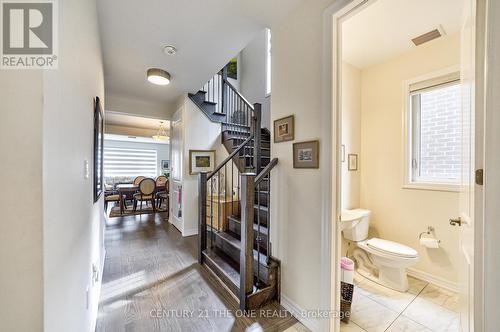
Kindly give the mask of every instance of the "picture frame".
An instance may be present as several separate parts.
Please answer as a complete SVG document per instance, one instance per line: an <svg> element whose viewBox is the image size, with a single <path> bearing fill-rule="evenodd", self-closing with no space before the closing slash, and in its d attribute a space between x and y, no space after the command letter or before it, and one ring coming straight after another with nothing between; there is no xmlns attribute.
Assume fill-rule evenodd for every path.
<svg viewBox="0 0 500 332"><path fill-rule="evenodd" d="M170 168L170 160L162 160L161 162L161 166L162 170L169 170Z"/></svg>
<svg viewBox="0 0 500 332"><path fill-rule="evenodd" d="M104 118L101 103L99 97L95 97L94 102L94 156L93 171L94 203L98 201L103 191L103 154L104 146L103 148L104 134Z"/></svg>
<svg viewBox="0 0 500 332"><path fill-rule="evenodd" d="M348 154L348 170L351 171L357 171L358 169L358 155L356 154Z"/></svg>
<svg viewBox="0 0 500 332"><path fill-rule="evenodd" d="M189 169L190 175L193 175L204 172L206 173L211 172L215 169L215 164L216 150L189 150Z"/></svg>
<svg viewBox="0 0 500 332"><path fill-rule="evenodd" d="M294 140L294 114L286 117L278 119L274 121L274 143L278 143L283 142Z"/></svg>
<svg viewBox="0 0 500 332"><path fill-rule="evenodd" d="M293 145L293 168L310 168L315 169L319 168L319 140L315 140L311 141L307 141L295 143Z"/></svg>

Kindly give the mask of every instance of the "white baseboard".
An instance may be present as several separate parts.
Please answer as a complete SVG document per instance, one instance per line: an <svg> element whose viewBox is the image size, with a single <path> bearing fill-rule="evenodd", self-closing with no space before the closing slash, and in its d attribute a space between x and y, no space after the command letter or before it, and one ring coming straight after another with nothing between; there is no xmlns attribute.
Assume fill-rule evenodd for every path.
<svg viewBox="0 0 500 332"><path fill-rule="evenodd" d="M170 218L169 222L176 227L179 232L183 233L182 221L174 217Z"/></svg>
<svg viewBox="0 0 500 332"><path fill-rule="evenodd" d="M320 331L320 325L318 320L307 317L306 310L302 309L302 308L287 297L281 293L281 305L287 310L301 323L309 329L314 332Z"/></svg>
<svg viewBox="0 0 500 332"><path fill-rule="evenodd" d="M458 293L459 289L458 285L456 282L452 282L443 278L435 276L429 273L425 272L412 268L408 268L407 271L408 275L417 278L435 285L442 288Z"/></svg>
<svg viewBox="0 0 500 332"><path fill-rule="evenodd" d="M198 233L198 228L194 228L190 229L185 230L187 229L185 229L182 233L183 237L191 236L199 234Z"/></svg>

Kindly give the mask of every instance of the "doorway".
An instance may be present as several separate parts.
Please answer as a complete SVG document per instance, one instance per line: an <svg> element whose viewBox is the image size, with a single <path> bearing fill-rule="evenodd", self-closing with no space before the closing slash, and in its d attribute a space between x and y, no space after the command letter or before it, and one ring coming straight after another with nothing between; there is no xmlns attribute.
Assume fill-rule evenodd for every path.
<svg viewBox="0 0 500 332"><path fill-rule="evenodd" d="M418 121L410 116L413 114L399 110L399 113L394 118L388 117L388 114L373 114L361 111L364 124L361 128L372 130L376 127L376 123L381 117L385 118L380 123L388 122L400 128L401 134L396 136L398 137L392 140L398 141L391 149L390 144L390 137L384 137L388 132L387 128L378 128L379 132L374 134L382 135L382 141L386 140L387 144L381 149L371 146L370 145L375 141L369 138L374 136L370 135L364 140L359 140L362 142L353 142L352 135L351 136L351 142L349 142L350 147L343 143L346 140L343 120L345 119L343 112L343 106L347 98L348 99L352 99L353 89L345 89L343 80L343 76L347 73L351 76L353 69L343 63L343 28L343 24L357 15L361 14L366 15L367 11L366 9L375 5L381 7L384 1L385 0L379 0L375 1L359 1L345 2L344 7L340 10L337 8L331 10L335 11L333 22L333 51L332 73L339 73L333 75L332 84L333 96L332 100L334 112L333 119L333 128L337 129L334 140L335 144L334 145L336 152L333 164L337 166L335 171L338 181L336 190L337 194L337 211L336 215L339 215L341 220L342 213L339 211L346 210L353 210L356 208L364 208L361 205L362 202L369 205L378 211L373 216L375 221L377 218L381 222L377 222L378 230L375 227L374 231L379 233L374 236L386 241L382 235L387 235L387 237L391 239L397 244L404 244L402 246L412 248L412 247L420 246L419 236L425 238L429 241L433 239L437 241L439 248L432 248L439 250L444 246L448 246L442 253L433 256L439 256L438 261L439 259L448 260L444 265L442 260L438 266L444 266L441 275L432 268L432 263L437 263L429 258L429 264L430 270L426 271L426 267L419 269L415 269L410 273L414 277L416 277L422 281L433 287L441 287L446 290L449 291L461 292L461 300L468 300L460 306L457 305L454 309L456 313L462 312L459 322L454 330L458 330L460 324L463 331L469 331L473 330L474 318L472 307L474 303L471 296L465 296L472 294L474 289L473 276L474 276L473 267L474 262L470 262L471 256L464 255L465 242L468 242L467 248L474 247L473 238L470 238L470 233L473 233L475 227L477 227L470 221L474 219L474 210L471 210L471 205L464 204L465 199L470 203L473 196L471 195L472 191L470 189L475 187L470 181L473 167L469 167L474 164L463 165L462 162L465 158L460 154L460 169L467 171L468 176L465 177L466 182L464 182L462 176L458 175L459 181L455 186L449 183L442 183L445 181L437 181L437 183L444 186L428 186L428 188L418 186L418 183L411 183L416 181L411 181L416 178L416 174L412 173L413 169L415 168L414 164L415 156L408 153L413 149L423 152L413 145L411 145L412 142L408 139L409 135L417 130L412 128L408 128L408 124L413 124ZM417 69L413 66L410 70L398 69L401 74L398 78L401 81L399 85L399 91L393 93L399 96L395 99L400 99L401 108L404 109L407 101L412 106L411 103L413 99L424 100L429 99L429 95L426 93L432 93L437 94L441 92L443 93L450 89L452 89L457 80L456 75L458 70L458 81L461 85L458 89L462 96L467 95L467 92L470 92L470 82L475 80L475 75L470 75L471 72L475 74L475 68L474 70L475 63L469 60L464 56L464 52L470 54L474 54L474 48L470 46L476 43L474 35L468 28L471 29L471 25L467 23L467 17L476 17L475 7L470 7L470 2L465 1L463 6L460 10L460 15L454 15L459 18L458 30L457 28L451 28L447 27L447 32L443 32L443 25L448 25L452 24L446 20L447 24L438 24L436 29L438 33L445 37L440 40L437 39L429 41L429 44L420 47L415 45L414 48L419 48L417 52L423 53L422 49L429 49L433 47L439 47L436 45L446 39L449 43L454 37L456 46L453 54L458 60L454 64L450 63L446 65L444 58L442 63L434 65L426 64L428 65L422 65L421 60L420 64L424 67L423 72L411 74ZM405 238L404 232L405 232L404 228L410 228L408 236L408 239L413 238L413 235L415 235L414 239L415 243L407 243L406 240L400 241L406 243L401 243L394 241L399 239L398 230L395 230L394 223L385 223L383 222L390 218L390 210L389 213L386 205L385 208L377 208L375 203L381 203L376 201L380 201L384 195L383 195L391 185L394 186L398 186L398 190L404 190L407 192L413 193L406 196L417 196L425 190L429 190L430 195L424 195L431 200L426 203L428 204L437 199L436 197L439 196L439 199L446 199L443 197L448 196L450 208L435 214L435 209L429 208L429 211L434 211L427 214L432 215L435 220L439 220L442 224L438 225L434 225L434 221L428 221L424 224L418 225L414 222L411 222L406 225L397 225L399 226L403 226L400 232L402 237ZM353 194L351 189L347 195L345 184L347 181L344 173L350 174L354 174L357 172L369 171L370 168L375 168L377 167L382 168L382 169L390 167L402 169L400 171L396 171L393 173L402 173L387 179L386 180L382 179L381 182L377 183L370 182L370 174L360 174L357 179L355 175L348 178L349 184L358 183L361 187L358 186L358 195L362 195L362 199L358 199L357 204L351 202L346 204L346 197L350 199L357 194ZM340 278L340 272L338 268L340 258L350 251L346 248L346 245L340 246L343 241L341 226L339 227L333 233L333 243L337 244L332 249L332 253L335 259L333 264L336 265L332 272L337 278L331 278L337 282ZM361 66L365 66L370 67L376 65L376 62L367 65L362 62L366 62L375 61L371 59L379 57L378 61L385 64L389 60L386 58L384 59L380 52L377 53L375 48L371 48L361 53L357 60L356 58L356 54L351 54L352 62L361 63ZM359 104L368 103L372 104L377 103L377 92L384 91L380 79L378 81L375 76L377 68L371 68L371 72L374 85L378 89L373 89L365 93L363 97L361 97L362 101ZM467 123L460 117L460 127L461 133L465 132L471 134L470 136L460 134L460 139L464 136L469 137L468 142L461 142L466 147L464 148L460 147L461 152L462 150L472 151L467 146L473 143L470 137L474 137L474 128L465 126ZM460 112L466 115L470 115L473 120L474 114L474 102L471 102L463 109L464 102L460 98L461 107ZM399 158L400 160L396 167L396 162L386 164L380 163L377 166L377 161L388 157L392 153L396 155L400 154ZM418 320L414 315L412 320L410 317L411 322L405 322L409 324L417 323L416 327L422 326L423 328L427 328L432 331L432 327L424 325L429 322L418 321ZM400 49L393 54L392 58L400 61L405 52ZM463 272L461 272L464 265L468 265L466 268L472 277L467 280L463 280ZM339 308L340 301L339 294L336 294L332 297L335 301L332 307ZM458 219L461 223L461 228L456 227L452 228L453 226L449 225L449 219L453 219L455 223ZM373 45L379 44L388 39L391 40L387 34L381 36ZM395 203L395 209L398 210L407 210L402 203ZM365 88L369 83L366 76L364 80L360 79L361 83L358 83ZM391 74L382 70L382 73L378 73L382 80ZM425 286L418 291L416 295L410 303L413 303L418 297L418 295L428 286ZM352 254L357 244L352 241L347 247L350 247ZM420 209L418 212L422 213L416 220L425 218L425 210ZM411 197L415 205L422 204L417 197ZM404 96L405 92L400 92L405 89L402 86L406 83L407 93L407 100L404 100ZM388 4L391 9L391 13L395 16L397 16L394 10L394 4ZM367 183L371 184L379 188L371 188L371 194L367 188ZM447 283L450 279L454 279L449 277L451 274L455 274L455 282ZM423 226L422 232L411 229L414 225L416 229L419 226ZM384 330L393 326L396 322L397 318L388 325ZM382 104L381 109L386 109L388 105L383 105L383 100L381 103L378 97L378 101ZM396 317L404 316L403 311L397 313ZM375 281L375 286L384 286L382 283ZM372 25L370 30L377 30L378 27ZM464 12L470 14L464 18L461 14ZM439 91L439 89L430 89L435 87L438 87L446 90ZM370 51L374 51L375 56L370 57ZM358 144L358 150L353 149L352 146ZM424 247L425 253L429 251L431 248ZM338 285L332 285L332 289L338 289ZM373 293L371 297L366 294L368 299L373 300ZM401 34L401 29L392 29ZM467 96L472 97L472 101L474 100L474 94L470 94ZM450 10L444 10L445 14L450 14ZM365 324L365 330L370 330L369 326ZM430 15L421 16L428 20ZM436 194L437 196L433 198L429 198L432 194ZM396 329L402 327L399 325L394 325ZM405 120L405 114L411 118ZM466 156L470 162L472 155L470 156ZM387 46L380 49L387 51ZM370 280L369 278L367 279L371 282L378 276L373 276L376 277ZM380 13L388 12L385 10L380 10ZM417 168L421 172L423 167L417 167ZM420 252L421 247L418 247L416 251ZM423 107L421 111L425 113L425 107ZM382 194L378 194L377 193L377 189L379 193L382 188ZM419 94L418 98L411 96ZM423 127L418 129L426 130L427 128ZM420 37L416 33L413 37ZM423 85L416 86L421 83L426 83ZM369 165L366 164L367 161L371 161ZM418 2L421 7L423 2ZM423 36L426 31L421 31ZM422 141L422 136L417 140ZM472 26L472 30L475 30L475 26ZM431 29L426 32L430 32L435 29ZM455 209L451 209L454 203ZM398 324L402 324L402 318ZM454 326L450 325L451 331ZM409 6L406 2L404 6ZM393 25L401 27L403 25ZM358 107L362 109L364 107L360 106ZM428 157L426 154L422 157ZM467 285L465 289L462 286ZM450 293L453 298L453 296L458 297ZM408 38L410 42L412 38ZM377 87L377 83L381 84ZM413 108L417 108L415 104ZM464 120L468 120L466 116ZM465 128L461 128L463 124ZM447 179L451 178L447 175ZM370 209L362 209L366 211ZM363 327L361 327L361 331L363 331ZM389 68L385 67L386 71ZM375 170L375 175L378 175ZM405 291L400 293L405 294ZM379 302L382 301L379 297ZM449 275L445 276L447 272ZM388 23L384 21L386 25ZM457 90L456 86L454 90ZM422 119L423 122L426 119ZM469 190L463 190L468 188ZM453 196L453 199L449 198ZM459 216L460 214L460 218L456 218ZM342 225L342 222L338 223ZM445 256L448 253L448 257ZM373 263L371 260L369 263ZM369 98L371 95L372 99ZM338 329L339 325L336 326ZM351 107L356 107L351 105ZM374 177L372 173L372 178ZM434 242L431 246L435 244ZM356 118L355 114L354 118ZM472 63L472 70L471 66ZM391 211L394 212L398 211Z"/></svg>

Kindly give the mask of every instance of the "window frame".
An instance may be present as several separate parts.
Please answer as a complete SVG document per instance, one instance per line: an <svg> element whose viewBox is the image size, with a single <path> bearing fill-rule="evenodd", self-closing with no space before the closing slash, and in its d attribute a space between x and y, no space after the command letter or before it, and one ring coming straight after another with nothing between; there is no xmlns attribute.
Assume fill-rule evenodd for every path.
<svg viewBox="0 0 500 332"><path fill-rule="evenodd" d="M266 66L266 85L265 90L266 88L265 94L266 98L271 96L272 80L272 49L271 51L272 44L271 40L272 36L270 28L266 28L266 52L265 56Z"/></svg>
<svg viewBox="0 0 500 332"><path fill-rule="evenodd" d="M419 119L415 119L412 110L413 95L416 93L411 91L411 86L415 84L440 78L460 71L460 66L453 66L440 70L407 80L403 82L403 99L404 103L403 112L403 160L403 189L413 189L437 191L442 191L459 192L461 185L460 183L413 181L413 162L414 152L418 147L418 142L414 142L413 137L415 127Z"/></svg>

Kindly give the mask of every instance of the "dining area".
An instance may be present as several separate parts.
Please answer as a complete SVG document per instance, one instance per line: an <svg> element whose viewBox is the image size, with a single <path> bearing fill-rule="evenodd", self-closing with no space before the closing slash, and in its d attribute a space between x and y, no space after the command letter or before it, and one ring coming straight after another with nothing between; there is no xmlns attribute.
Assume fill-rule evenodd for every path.
<svg viewBox="0 0 500 332"><path fill-rule="evenodd" d="M155 178L140 176L135 177L133 181L117 182L105 190L105 211L108 212L108 207L112 202L113 206L109 212L109 217L117 217L127 215L132 215L149 214L159 212L166 212L168 215L169 205L169 179L164 175L160 175Z"/></svg>

